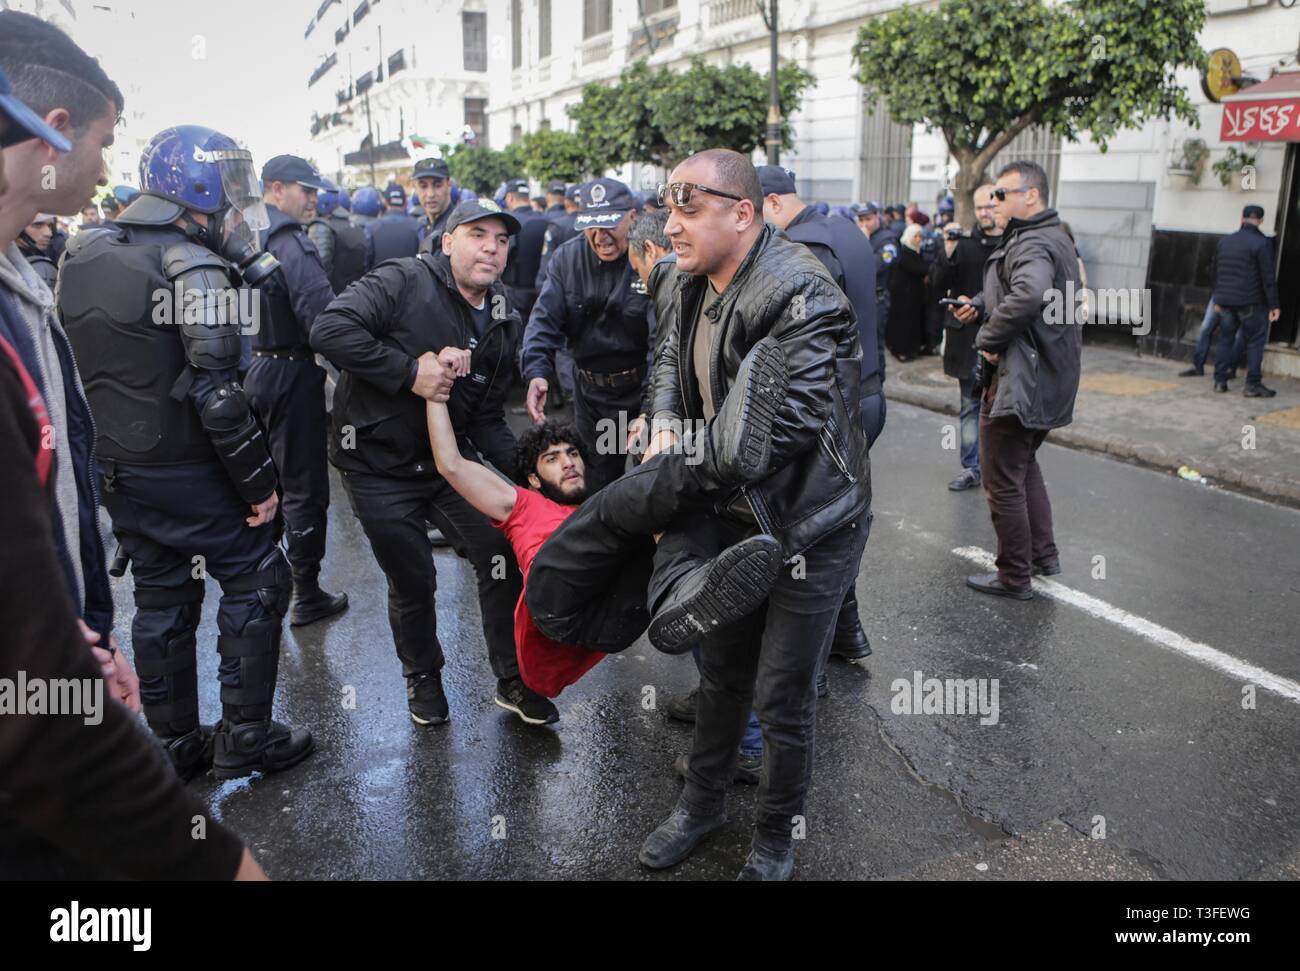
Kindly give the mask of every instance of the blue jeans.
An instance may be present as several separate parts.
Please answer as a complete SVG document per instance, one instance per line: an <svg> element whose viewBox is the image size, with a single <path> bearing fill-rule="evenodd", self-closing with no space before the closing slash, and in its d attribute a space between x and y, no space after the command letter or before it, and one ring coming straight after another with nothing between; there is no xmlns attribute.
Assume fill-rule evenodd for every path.
<svg viewBox="0 0 1300 971"><path fill-rule="evenodd" d="M757 757L762 755L763 749L761 727L755 712L750 710L744 734L739 746L739 750L742 756ZM698 670L699 666L699 647L694 647L691 652Z"/></svg>
<svg viewBox="0 0 1300 971"><path fill-rule="evenodd" d="M1193 356L1193 366L1199 371L1203 371L1214 336L1219 326L1219 314L1214 308L1214 299L1211 295L1200 329L1197 343ZM1232 358L1230 370L1235 370L1242 365L1245 358L1244 337L1240 332L1232 348Z"/></svg>
<svg viewBox="0 0 1300 971"><path fill-rule="evenodd" d="M1235 358L1234 345L1238 339L1244 341L1247 371L1246 376L1246 386L1261 384L1262 378L1262 361L1268 333L1267 311L1262 304L1233 307L1223 306L1219 316L1219 335L1216 349L1215 382L1226 382Z"/></svg>
<svg viewBox="0 0 1300 971"><path fill-rule="evenodd" d="M959 378L960 400L959 420L960 424L960 462L964 469L980 472L979 449L979 420L981 388L976 377L972 374L966 378Z"/></svg>

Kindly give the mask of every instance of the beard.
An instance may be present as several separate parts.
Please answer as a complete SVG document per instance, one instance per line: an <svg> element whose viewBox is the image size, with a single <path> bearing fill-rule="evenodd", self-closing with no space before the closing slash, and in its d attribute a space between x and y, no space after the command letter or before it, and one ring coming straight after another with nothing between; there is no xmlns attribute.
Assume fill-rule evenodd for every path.
<svg viewBox="0 0 1300 971"><path fill-rule="evenodd" d="M585 485L576 492L566 494L559 486L553 485L547 481L539 478L539 490L541 494L552 501L562 505L571 505L575 506L582 503L587 497L587 490Z"/></svg>

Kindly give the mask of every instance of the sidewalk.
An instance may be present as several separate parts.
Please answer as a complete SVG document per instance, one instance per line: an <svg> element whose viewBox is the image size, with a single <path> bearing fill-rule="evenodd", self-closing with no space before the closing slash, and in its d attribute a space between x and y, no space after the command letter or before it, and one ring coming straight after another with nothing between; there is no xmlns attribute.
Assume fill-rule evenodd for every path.
<svg viewBox="0 0 1300 971"><path fill-rule="evenodd" d="M1279 392L1271 399L1243 398L1244 378L1231 382L1229 394L1214 394L1212 377L1180 378L1176 375L1187 363L1137 355L1135 351L1112 346L1085 344L1083 351L1082 377L1072 425L1052 431L1050 441L1176 473L1180 466L1190 466L1214 484L1300 507L1300 381L1266 376L1265 384ZM958 412L958 383L943 374L941 357L924 357L903 365L887 356L885 391L887 398L954 415Z"/></svg>

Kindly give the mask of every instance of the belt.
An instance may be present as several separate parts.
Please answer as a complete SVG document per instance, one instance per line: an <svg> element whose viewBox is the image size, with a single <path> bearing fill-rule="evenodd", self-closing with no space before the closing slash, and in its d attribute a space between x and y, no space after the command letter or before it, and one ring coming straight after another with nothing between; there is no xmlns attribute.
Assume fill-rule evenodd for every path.
<svg viewBox="0 0 1300 971"><path fill-rule="evenodd" d="M267 358L283 360L309 362L314 361L314 355L308 350L304 348L284 348L279 349L253 350L253 356L261 358Z"/></svg>
<svg viewBox="0 0 1300 971"><path fill-rule="evenodd" d="M641 369L633 369L607 374L592 372L579 368L578 373L584 381L595 386L615 389L640 384L642 379Z"/></svg>

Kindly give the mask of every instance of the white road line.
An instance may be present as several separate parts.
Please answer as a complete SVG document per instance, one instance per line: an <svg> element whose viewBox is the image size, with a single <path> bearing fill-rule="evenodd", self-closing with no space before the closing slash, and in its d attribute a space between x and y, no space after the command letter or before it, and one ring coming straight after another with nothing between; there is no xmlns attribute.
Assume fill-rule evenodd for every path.
<svg viewBox="0 0 1300 971"><path fill-rule="evenodd" d="M1076 607L1096 618L1116 624L1166 649L1180 654L1240 681L1257 685L1296 703L1300 703L1300 683L1281 677L1203 643L1192 640L1176 632L1099 599L1046 578L1036 577L1031 581L1036 592ZM952 553L971 561L990 571L995 570L995 556L982 548L970 546L952 549Z"/></svg>

